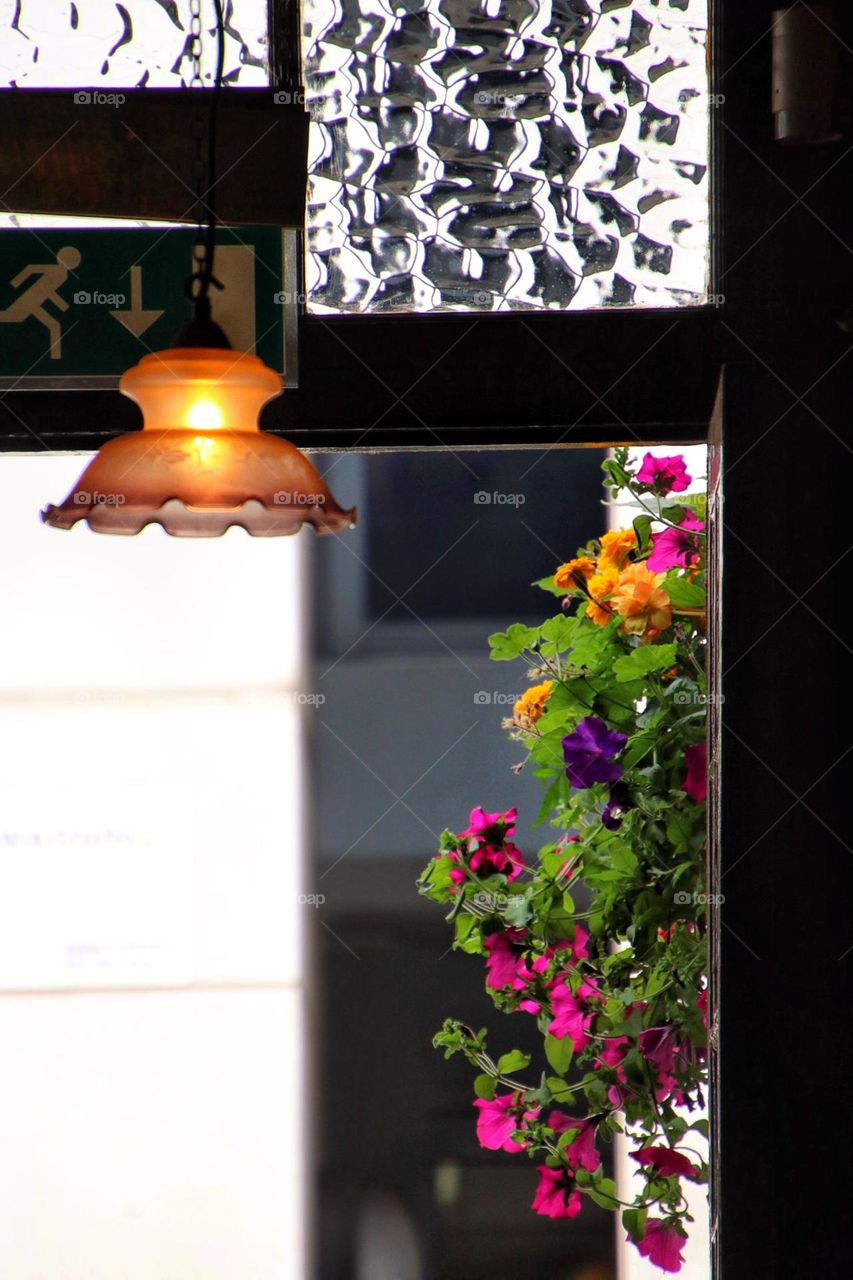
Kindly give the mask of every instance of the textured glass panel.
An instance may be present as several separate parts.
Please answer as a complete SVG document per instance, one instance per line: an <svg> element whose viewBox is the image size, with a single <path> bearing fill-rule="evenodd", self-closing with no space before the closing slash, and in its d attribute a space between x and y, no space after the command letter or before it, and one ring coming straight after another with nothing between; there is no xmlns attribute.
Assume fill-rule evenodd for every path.
<svg viewBox="0 0 853 1280"><path fill-rule="evenodd" d="M622 306L667 307L706 302L708 285L708 0L306 0L305 11L306 78L313 119L307 272L310 306L315 312L576 309Z"/></svg>
<svg viewBox="0 0 853 1280"><path fill-rule="evenodd" d="M188 55L190 0L0 0L0 86L56 88L69 87L158 87L179 88L190 83L192 68ZM225 74L228 82L245 87L268 85L267 0L226 0L226 43ZM215 60L215 12L212 0L202 0L204 80L210 80Z"/></svg>

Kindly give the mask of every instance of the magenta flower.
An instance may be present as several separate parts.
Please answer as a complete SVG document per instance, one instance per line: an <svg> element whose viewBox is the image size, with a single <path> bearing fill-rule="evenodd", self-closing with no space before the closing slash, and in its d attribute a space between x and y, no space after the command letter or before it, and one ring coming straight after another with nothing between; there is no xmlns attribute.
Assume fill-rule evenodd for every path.
<svg viewBox="0 0 853 1280"><path fill-rule="evenodd" d="M523 1149L523 1144L513 1140L510 1134L524 1127L524 1121L536 1117L537 1110L525 1112L522 1120L512 1113L516 1096L513 1092L502 1095L498 1095L492 1100L476 1099L473 1104L479 1111L476 1129L478 1141L482 1147L492 1150L502 1150L509 1153L517 1152Z"/></svg>
<svg viewBox="0 0 853 1280"><path fill-rule="evenodd" d="M608 1038L604 1043L599 1056L604 1065L613 1068L619 1068L630 1047L629 1037L619 1036Z"/></svg>
<svg viewBox="0 0 853 1280"><path fill-rule="evenodd" d="M672 492L683 492L689 487L692 478L687 472L683 456L656 457L648 451L636 476L636 482L646 485L662 496Z"/></svg>
<svg viewBox="0 0 853 1280"><path fill-rule="evenodd" d="M626 735L609 729L604 721L594 716L587 716L579 723L574 731L561 740L568 779L575 788L586 789L597 783L614 783L621 777L622 767L611 758L620 752L627 742Z"/></svg>
<svg viewBox="0 0 853 1280"><path fill-rule="evenodd" d="M631 1153L631 1158L635 1160L643 1167L653 1167L655 1171L664 1177L677 1176L684 1176L690 1178L696 1178L699 1173L698 1169L684 1154L671 1148L651 1146Z"/></svg>
<svg viewBox="0 0 853 1280"><path fill-rule="evenodd" d="M675 1074L678 1064L684 1066L693 1055L686 1043L676 1041L674 1027L652 1027L641 1033L639 1039L639 1047L646 1060L655 1069L657 1080L656 1095L659 1102L669 1098L680 1104L683 1100L683 1094Z"/></svg>
<svg viewBox="0 0 853 1280"><path fill-rule="evenodd" d="M463 836L468 836L481 843L494 846L502 845L507 837L514 834L517 818L517 809L514 807L506 811L488 814L480 807L476 807L469 814L469 828L459 834Z"/></svg>
<svg viewBox="0 0 853 1280"><path fill-rule="evenodd" d="M563 1156L572 1168L582 1168L590 1172L594 1171L601 1165L601 1157L595 1146L596 1126L592 1120L573 1119L557 1111L552 1111L547 1119L548 1126L556 1132L561 1133L574 1129L578 1131L573 1141L563 1149Z"/></svg>
<svg viewBox="0 0 853 1280"><path fill-rule="evenodd" d="M696 535L704 530L704 522L698 519L693 512L687 511L678 528L668 527L661 532L652 534L652 550L645 563L647 569L653 573L665 572L671 568L687 567L697 562L700 557L700 543Z"/></svg>
<svg viewBox="0 0 853 1280"><path fill-rule="evenodd" d="M705 743L686 746L684 753L687 772L680 789L684 791L696 804L700 804L706 799L707 789L707 748Z"/></svg>
<svg viewBox="0 0 853 1280"><path fill-rule="evenodd" d="M587 997L597 994L594 987L587 983L581 983L575 996L562 980L553 990L551 996L551 1003L554 1016L548 1027L548 1032L556 1038L561 1039L568 1035L572 1041L574 1052L580 1052L589 1042L588 1032L594 1014L589 1011Z"/></svg>
<svg viewBox="0 0 853 1280"><path fill-rule="evenodd" d="M708 1003L708 988L702 990L701 994L696 1002L696 1007L702 1012L704 1025L707 1031L708 1025L708 1011L707 1007Z"/></svg>
<svg viewBox="0 0 853 1280"><path fill-rule="evenodd" d="M511 985L516 990L524 989L525 983L519 972L523 957L519 944L523 942L524 932L519 929L510 929L492 934L483 940L483 944L488 954L486 965L487 975L486 986L497 991Z"/></svg>
<svg viewBox="0 0 853 1280"><path fill-rule="evenodd" d="M506 874L508 882L514 880L525 869L520 852L508 837L514 834L517 815L517 809L489 814L479 807L471 810L468 828L459 834L459 839L469 839L471 850L468 859L470 869L475 875L486 876L495 873ZM462 867L458 866L449 872L452 881L458 885L465 880L465 872ZM452 852L448 855L454 863L459 861L458 853Z"/></svg>
<svg viewBox="0 0 853 1280"><path fill-rule="evenodd" d="M644 1237L636 1246L641 1255L665 1272L676 1273L680 1271L684 1261L681 1251L685 1239L674 1227L668 1226L660 1219L647 1219Z"/></svg>
<svg viewBox="0 0 853 1280"><path fill-rule="evenodd" d="M531 1208L537 1213L554 1219L575 1217L582 1211L582 1194L574 1188L574 1181L569 1171L565 1169L553 1169L542 1165L538 1170L539 1180Z"/></svg>

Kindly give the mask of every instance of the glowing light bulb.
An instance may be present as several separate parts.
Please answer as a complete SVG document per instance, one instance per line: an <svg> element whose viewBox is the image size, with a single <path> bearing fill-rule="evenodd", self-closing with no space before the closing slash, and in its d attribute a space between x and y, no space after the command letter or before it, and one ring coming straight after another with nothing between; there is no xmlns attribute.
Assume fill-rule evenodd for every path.
<svg viewBox="0 0 853 1280"><path fill-rule="evenodd" d="M197 461L202 466L210 463L215 452L216 446L214 440L208 436L196 435L193 439L192 443L197 455Z"/></svg>
<svg viewBox="0 0 853 1280"><path fill-rule="evenodd" d="M194 401L187 411L186 422L188 427L202 431L220 428L223 423L222 411L217 403L208 399Z"/></svg>

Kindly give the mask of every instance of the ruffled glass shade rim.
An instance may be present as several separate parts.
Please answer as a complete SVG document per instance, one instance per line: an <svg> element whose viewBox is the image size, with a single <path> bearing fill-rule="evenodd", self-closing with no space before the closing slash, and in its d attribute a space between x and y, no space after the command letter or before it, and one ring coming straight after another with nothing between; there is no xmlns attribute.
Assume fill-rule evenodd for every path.
<svg viewBox="0 0 853 1280"><path fill-rule="evenodd" d="M69 530L83 519L94 532L133 536L149 525L160 525L169 536L221 537L231 527L241 527L252 536L292 536L309 523L319 535L335 534L354 528L358 512L355 507L346 511L313 504L276 504L271 507L258 498L249 498L237 507L194 507L173 496L157 507L102 503L80 505L68 499L59 506L49 504L41 513L41 521L54 527Z"/></svg>

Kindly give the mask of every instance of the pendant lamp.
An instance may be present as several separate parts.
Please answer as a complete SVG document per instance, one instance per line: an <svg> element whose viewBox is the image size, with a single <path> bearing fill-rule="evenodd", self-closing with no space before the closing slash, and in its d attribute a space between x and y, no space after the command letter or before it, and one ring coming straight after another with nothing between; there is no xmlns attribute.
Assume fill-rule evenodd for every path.
<svg viewBox="0 0 853 1280"><path fill-rule="evenodd" d="M216 109L224 59L222 0L215 0L218 37L217 73L208 128L206 226L199 225L200 255L186 289L193 303L193 317L168 350L147 354L121 377L118 389L138 404L143 414L143 429L109 440L92 460L64 501L41 512L44 523L67 530L83 518L96 533L134 534L153 522L176 536L217 536L236 524L256 536L291 535L308 523L319 533L336 533L354 527L357 510L342 510L308 458L292 444L258 429L260 408L282 391L281 377L252 354L232 350L222 329L210 318L209 286L222 287L213 275L216 218L213 207ZM200 49L194 50L198 76Z"/></svg>

